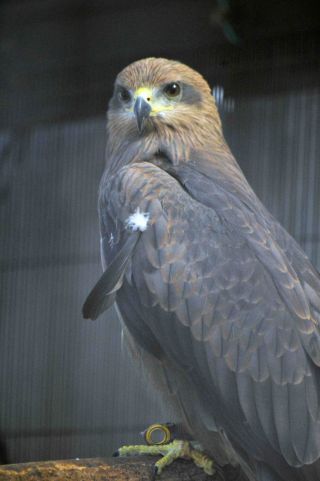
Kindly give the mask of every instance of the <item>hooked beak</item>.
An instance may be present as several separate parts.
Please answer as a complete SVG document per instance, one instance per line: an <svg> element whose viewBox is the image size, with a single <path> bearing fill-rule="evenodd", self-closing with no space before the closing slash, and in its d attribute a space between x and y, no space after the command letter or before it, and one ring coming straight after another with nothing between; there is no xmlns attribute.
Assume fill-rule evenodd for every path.
<svg viewBox="0 0 320 481"><path fill-rule="evenodd" d="M140 133L142 132L145 124L146 119L148 118L151 111L151 107L149 103L141 96L138 96L135 101L134 108L134 112L136 119L139 132Z"/></svg>

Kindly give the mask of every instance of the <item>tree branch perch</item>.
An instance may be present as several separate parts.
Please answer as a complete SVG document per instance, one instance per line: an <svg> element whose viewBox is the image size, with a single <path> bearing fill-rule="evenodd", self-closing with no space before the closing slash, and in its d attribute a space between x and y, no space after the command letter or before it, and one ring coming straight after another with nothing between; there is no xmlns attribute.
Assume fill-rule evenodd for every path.
<svg viewBox="0 0 320 481"><path fill-rule="evenodd" d="M0 481L152 481L152 467L158 458L145 456L133 456L135 457L111 458L101 458L74 460L35 462L19 464L5 465L0 466ZM200 469L195 466L192 462L183 460L177 460L173 464L166 468L160 476L156 476L158 481L211 481L216 478L207 475Z"/></svg>

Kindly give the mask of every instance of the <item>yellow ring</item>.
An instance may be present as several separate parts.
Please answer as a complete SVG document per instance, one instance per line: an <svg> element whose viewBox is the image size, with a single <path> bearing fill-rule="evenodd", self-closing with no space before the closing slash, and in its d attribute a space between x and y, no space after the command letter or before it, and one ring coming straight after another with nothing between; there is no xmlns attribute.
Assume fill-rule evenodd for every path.
<svg viewBox="0 0 320 481"><path fill-rule="evenodd" d="M166 425L162 424L154 424L150 426L149 426L145 433L145 440L148 445L160 445L167 444L171 439L171 434L170 430ZM157 442L152 441L152 434L156 431L161 431L163 435L163 439Z"/></svg>

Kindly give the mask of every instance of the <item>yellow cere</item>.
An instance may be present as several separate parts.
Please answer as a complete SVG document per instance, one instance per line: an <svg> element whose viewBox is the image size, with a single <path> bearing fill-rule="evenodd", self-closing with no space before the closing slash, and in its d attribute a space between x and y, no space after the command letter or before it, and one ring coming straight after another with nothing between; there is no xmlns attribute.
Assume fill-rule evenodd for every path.
<svg viewBox="0 0 320 481"><path fill-rule="evenodd" d="M140 96L144 98L146 100L151 100L152 98L152 89L147 87L139 87L135 92L134 97L135 99Z"/></svg>
<svg viewBox="0 0 320 481"><path fill-rule="evenodd" d="M150 105L152 109L150 113L150 116L154 116L161 112L171 110L173 110L174 106L169 104L164 103L159 100L154 101L153 98L153 92L152 88L144 87L140 87L135 91L134 95L134 99L135 101L137 97L143 97ZM129 111L133 111L133 107L132 106L129 110Z"/></svg>

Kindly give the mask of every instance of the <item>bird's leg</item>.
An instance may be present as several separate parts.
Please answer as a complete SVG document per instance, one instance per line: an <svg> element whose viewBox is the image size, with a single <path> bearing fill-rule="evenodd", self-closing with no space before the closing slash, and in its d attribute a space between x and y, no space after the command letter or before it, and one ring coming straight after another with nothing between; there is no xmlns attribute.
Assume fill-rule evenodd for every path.
<svg viewBox="0 0 320 481"><path fill-rule="evenodd" d="M156 444L123 446L114 454L117 456L148 455L159 455L163 456L154 464L154 476L161 473L165 467L169 465L178 458L189 459L191 460L207 474L211 475L215 474L214 461L205 454L199 444L192 441L188 441L177 439L175 439L171 442L163 443L159 442ZM155 426L153 424L149 429Z"/></svg>

